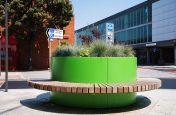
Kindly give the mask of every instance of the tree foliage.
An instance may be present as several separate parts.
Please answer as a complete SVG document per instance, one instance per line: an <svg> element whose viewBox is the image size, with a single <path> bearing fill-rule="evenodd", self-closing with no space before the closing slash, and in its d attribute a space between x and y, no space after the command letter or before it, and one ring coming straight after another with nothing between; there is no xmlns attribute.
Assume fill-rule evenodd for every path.
<svg viewBox="0 0 176 115"><path fill-rule="evenodd" d="M28 47L29 51L28 50L29 54L28 60L29 58L29 62L28 66L31 71L32 68L32 47L33 41L35 37L35 33L37 33L37 31L44 32L45 32L46 28L50 27L51 28L58 28L62 29L69 24L73 15L72 6L69 0L8 0L8 18L9 34L11 35L15 35L17 39L18 38L27 38L27 39L29 43ZM4 26L5 18L5 0L0 0L0 25Z"/></svg>
<svg viewBox="0 0 176 115"><path fill-rule="evenodd" d="M93 28L89 28L85 31L89 34L85 34L84 32L84 35L80 35L79 38L80 38L83 45L90 45L93 41L101 39L100 38L100 34L101 34L99 30L95 27L91 27Z"/></svg>
<svg viewBox="0 0 176 115"><path fill-rule="evenodd" d="M9 26L10 34L14 34L15 33L19 35L28 35L28 37L32 35L30 34L34 31L37 31L38 29L50 27L59 28L63 29L62 28L68 25L70 20L73 15L72 6L69 0L8 0L8 10ZM0 25L4 25L5 11L5 5L4 0L0 0Z"/></svg>

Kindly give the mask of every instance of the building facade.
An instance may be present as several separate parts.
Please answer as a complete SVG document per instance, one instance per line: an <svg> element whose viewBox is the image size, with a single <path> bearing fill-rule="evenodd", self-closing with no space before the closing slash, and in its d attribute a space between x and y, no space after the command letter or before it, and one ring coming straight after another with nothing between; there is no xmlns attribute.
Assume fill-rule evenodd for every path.
<svg viewBox="0 0 176 115"><path fill-rule="evenodd" d="M32 71L33 70L44 70L49 68L49 63L51 54L55 51L59 44L61 44L61 45L66 43L72 45L74 44L74 18L73 16L69 24L69 25L64 28L64 38L61 40L56 39L50 42L49 41L44 31L38 31L35 36L36 36L33 41L31 48L32 52L31 57L29 55L30 48L29 41L26 39L16 39L16 37L14 36L9 36L9 62L9 70L29 70L29 58L31 58ZM0 66L3 71L5 68L5 53L6 55L5 48L5 37L3 33L4 33L5 28L4 28L0 26L0 54L1 58L0 59L1 63Z"/></svg>
<svg viewBox="0 0 176 115"><path fill-rule="evenodd" d="M132 46L135 49L137 58L138 58L138 64L147 65L145 64L152 65L165 65L176 64L176 29L175 31L176 25L176 1L174 0L148 0L144 2L126 10L106 18L95 23L87 26L75 31L75 38L76 44L81 44L82 42L80 38L81 35L92 36L93 39L96 36L93 36L92 31L96 29L100 35L100 38L105 40L106 38L106 23L113 23L114 25L114 42L116 43L120 43Z"/></svg>

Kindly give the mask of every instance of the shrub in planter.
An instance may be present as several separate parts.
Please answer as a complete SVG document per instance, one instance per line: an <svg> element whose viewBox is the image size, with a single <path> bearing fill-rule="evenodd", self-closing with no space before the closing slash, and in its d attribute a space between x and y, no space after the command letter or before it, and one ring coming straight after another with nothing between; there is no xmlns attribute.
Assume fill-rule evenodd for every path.
<svg viewBox="0 0 176 115"><path fill-rule="evenodd" d="M63 46L58 47L54 53L53 52L53 57L62 57L75 56L79 56L79 51L77 47L75 47L67 45L63 45Z"/></svg>
<svg viewBox="0 0 176 115"><path fill-rule="evenodd" d="M122 45L118 45L110 46L105 43L101 41L97 41L89 46L85 46L73 47L69 46L59 47L52 59L52 80L57 81L69 82L82 83L125 83L132 82L136 81L136 58L134 57L134 53L132 49L128 47ZM136 93L118 94L78 94L64 93L60 93L52 92L52 99L55 103L68 106L80 107L91 108L101 108L114 107L125 106L131 104L135 101L136 97Z"/></svg>
<svg viewBox="0 0 176 115"><path fill-rule="evenodd" d="M73 56L77 57L81 56L79 57L134 57L134 52L132 48L125 46L117 44L112 46L109 46L108 44L101 40L98 40L94 42L89 46L91 47L87 46L74 46L64 45L60 47L59 46L53 54L53 57L67 57L72 56L73 58Z"/></svg>
<svg viewBox="0 0 176 115"><path fill-rule="evenodd" d="M90 46L91 53L89 54L93 57L102 57L106 56L106 52L109 46L107 46L109 45L104 42L100 40L96 40L98 41L93 42Z"/></svg>
<svg viewBox="0 0 176 115"><path fill-rule="evenodd" d="M114 45L116 46L111 46L107 49L106 54L107 57L134 57L134 50L133 52L132 48L126 46L118 45Z"/></svg>
<svg viewBox="0 0 176 115"><path fill-rule="evenodd" d="M81 47L79 51L79 53L80 57L90 57L90 48L85 47Z"/></svg>

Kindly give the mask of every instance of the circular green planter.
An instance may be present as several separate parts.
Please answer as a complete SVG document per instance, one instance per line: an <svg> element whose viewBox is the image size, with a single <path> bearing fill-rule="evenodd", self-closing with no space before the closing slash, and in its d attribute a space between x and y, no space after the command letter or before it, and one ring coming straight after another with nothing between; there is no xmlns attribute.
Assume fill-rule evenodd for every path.
<svg viewBox="0 0 176 115"><path fill-rule="evenodd" d="M71 82L80 83L126 83L136 81L136 58L134 57L53 57L52 60L52 80L55 81ZM120 107L129 105L135 102L136 98L136 93L116 94L78 94L68 93L52 92L52 98L51 98L53 102L62 105L75 107L88 108L103 108Z"/></svg>

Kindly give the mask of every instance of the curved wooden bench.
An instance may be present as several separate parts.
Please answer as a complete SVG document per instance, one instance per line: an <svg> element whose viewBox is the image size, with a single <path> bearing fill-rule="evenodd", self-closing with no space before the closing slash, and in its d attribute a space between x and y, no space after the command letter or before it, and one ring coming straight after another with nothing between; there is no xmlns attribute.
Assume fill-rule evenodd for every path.
<svg viewBox="0 0 176 115"><path fill-rule="evenodd" d="M125 83L108 83L110 84L104 83L74 83L68 82L50 81L28 81L28 85L34 88L42 90L57 92L77 93L95 93L99 94L108 93L106 94L115 93L121 93L138 92L147 91L157 89L161 87L161 80L153 78L139 78L135 81L137 82Z"/></svg>

